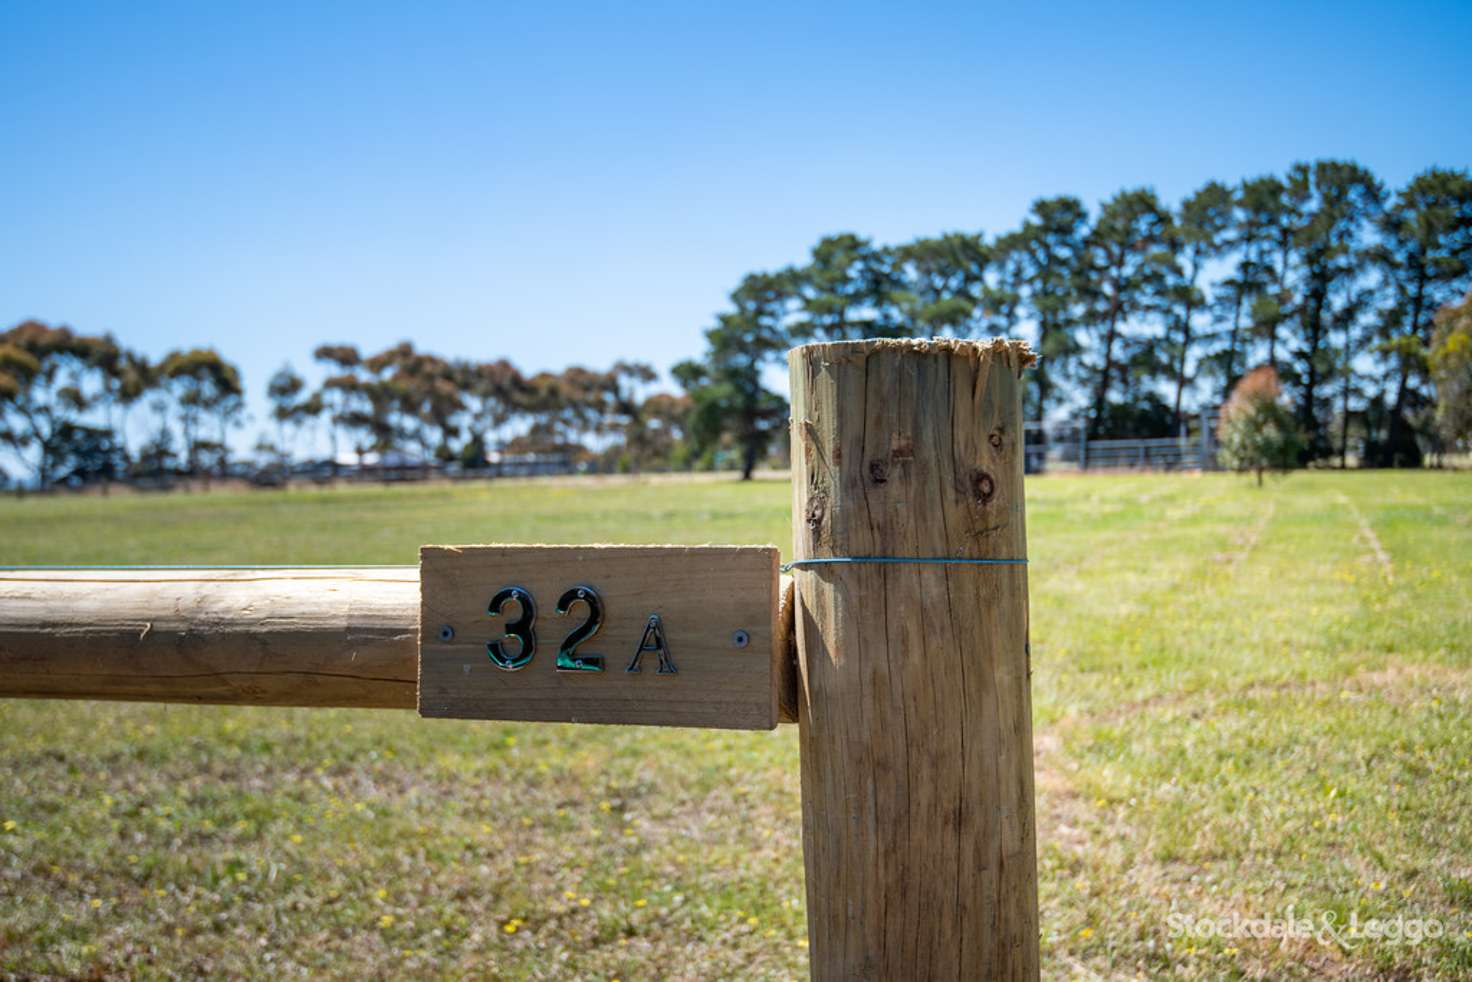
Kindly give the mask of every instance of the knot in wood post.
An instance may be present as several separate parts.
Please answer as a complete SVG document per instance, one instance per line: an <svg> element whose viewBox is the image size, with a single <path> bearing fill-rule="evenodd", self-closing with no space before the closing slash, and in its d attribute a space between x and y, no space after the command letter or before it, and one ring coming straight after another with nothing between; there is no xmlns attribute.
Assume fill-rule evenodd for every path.
<svg viewBox="0 0 1472 982"><path fill-rule="evenodd" d="M860 562L798 566L795 627L800 675L799 703L804 847L812 972L815 979L1030 979L1038 976L1038 929L1026 565ZM852 557L1009 560L1026 557L1020 375L1033 356L1022 342L937 340L815 343L791 351L794 560Z"/></svg>

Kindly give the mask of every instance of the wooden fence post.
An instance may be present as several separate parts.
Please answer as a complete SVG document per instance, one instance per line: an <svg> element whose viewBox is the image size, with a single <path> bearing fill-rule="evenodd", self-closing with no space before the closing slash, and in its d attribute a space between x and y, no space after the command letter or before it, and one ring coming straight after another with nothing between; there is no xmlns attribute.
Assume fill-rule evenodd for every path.
<svg viewBox="0 0 1472 982"><path fill-rule="evenodd" d="M803 832L812 972L814 979L1027 979L1038 977L1038 929L1026 566L935 563L801 564L802 560L838 557L1016 559L1026 557L1020 375L1033 356L1021 342L936 340L815 343L791 351L794 541Z"/></svg>

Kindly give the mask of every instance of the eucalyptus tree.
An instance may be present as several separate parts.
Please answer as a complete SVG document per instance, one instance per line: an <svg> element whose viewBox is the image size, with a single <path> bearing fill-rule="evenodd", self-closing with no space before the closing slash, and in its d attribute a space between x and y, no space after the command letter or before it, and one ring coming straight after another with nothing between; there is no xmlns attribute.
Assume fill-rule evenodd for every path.
<svg viewBox="0 0 1472 982"><path fill-rule="evenodd" d="M640 409L642 424L627 448L636 469L660 466L673 467L688 463L687 427L693 405L688 395L663 392L655 392L644 399Z"/></svg>
<svg viewBox="0 0 1472 982"><path fill-rule="evenodd" d="M326 416L333 473L337 474L339 449L339 433L344 429L350 429L349 416L357 387L356 371L362 360L358 348L349 344L329 344L321 344L313 351L313 359L328 366L328 374L317 391Z"/></svg>
<svg viewBox="0 0 1472 982"><path fill-rule="evenodd" d="M314 358L327 364L329 372L319 390L330 427L329 431L333 456L333 470L336 475L340 431L352 439L352 446L360 462L370 450L382 453L396 447L399 433L396 423L397 397L393 389L379 374L388 362L381 357L364 358L355 346L348 344L325 344L314 350Z"/></svg>
<svg viewBox="0 0 1472 982"><path fill-rule="evenodd" d="M517 392L523 380L514 365L504 358L485 362L458 362L453 367L467 418L466 428L470 435L459 456L466 466L479 467L484 465L487 450L499 442L498 432L515 416Z"/></svg>
<svg viewBox="0 0 1472 982"><path fill-rule="evenodd" d="M153 367L145 356L124 347L110 333L100 338L93 355L94 368L100 385L94 403L102 412L102 429L108 434L105 443L114 448L121 461L120 471L125 470L129 462L127 435L129 411L155 383Z"/></svg>
<svg viewBox="0 0 1472 982"><path fill-rule="evenodd" d="M149 427L142 445L135 456L131 471L135 476L157 478L164 478L177 468L179 457L175 449L175 435L172 428L173 402L161 379L151 389L146 399L147 407L150 412Z"/></svg>
<svg viewBox="0 0 1472 982"><path fill-rule="evenodd" d="M362 359L357 371L356 386L346 389L355 396L355 412L349 417L371 441L371 448L381 453L398 448L407 441L417 444L424 458L446 460L454 456L453 445L459 434L459 417L464 408L454 367L438 355L417 350L412 342L404 341Z"/></svg>
<svg viewBox="0 0 1472 982"><path fill-rule="evenodd" d="M0 440L29 465L39 485L46 488L56 478L58 466L83 430L88 413L106 397L106 365L113 359L117 348L110 338L80 334L65 326L50 326L30 319L0 334Z"/></svg>
<svg viewBox="0 0 1472 982"><path fill-rule="evenodd" d="M412 380L402 367L416 356L412 342L404 341L363 358L361 369L360 405L365 405L369 415L368 421L373 435L373 449L381 454L401 448L406 442L418 440L416 392Z"/></svg>
<svg viewBox="0 0 1472 982"><path fill-rule="evenodd" d="M606 400L609 379L607 374L594 369L574 365L563 370L559 377L561 396L557 420L558 428L564 435L564 442L586 451L591 451L590 443L595 443L607 431L609 420Z"/></svg>
<svg viewBox="0 0 1472 982"><path fill-rule="evenodd" d="M1367 234L1382 207L1385 189L1368 170L1353 162L1322 160L1309 164L1297 164L1289 171L1288 187L1302 194L1302 218L1294 237L1298 271L1293 361L1285 375L1297 393L1297 417L1305 435L1309 458L1322 458L1331 452L1323 406L1325 386L1344 364L1353 364L1355 327L1352 311L1363 305L1357 287L1366 267ZM1342 343L1352 350L1334 351L1336 326Z"/></svg>
<svg viewBox="0 0 1472 982"><path fill-rule="evenodd" d="M566 434L565 417L572 394L568 390L564 375L543 371L525 378L516 393L516 411L528 422L526 432L509 444L535 451L544 451L567 448L568 438Z"/></svg>
<svg viewBox="0 0 1472 982"><path fill-rule="evenodd" d="M1168 347L1173 355L1174 395L1172 413L1176 430L1182 427L1182 399L1188 380L1188 368L1196 336L1194 332L1194 319L1207 302L1200 283L1205 267L1224 252L1227 232L1232 223L1234 203L1232 190L1220 182L1210 181L1182 203L1179 214L1170 226L1167 240L1172 260L1168 267L1165 298L1171 309Z"/></svg>
<svg viewBox="0 0 1472 982"><path fill-rule="evenodd" d="M1093 395L1090 434L1099 437L1109 411L1109 399L1115 384L1123 379L1126 391L1139 391L1159 367L1157 357L1139 330L1139 319L1157 313L1169 256L1163 253L1170 227L1170 214L1151 189L1123 190L1105 202L1085 240L1084 272L1087 276L1081 322L1089 338Z"/></svg>
<svg viewBox="0 0 1472 982"><path fill-rule="evenodd" d="M1431 405L1429 353L1432 346L1435 314L1441 308L1456 301L1472 281L1472 178L1466 171L1432 168L1416 176L1395 196L1377 222L1380 240L1370 252L1387 300L1379 314L1378 331L1382 349L1394 359L1394 367L1387 377L1390 431L1385 439L1386 457L1376 463L1396 464L1398 457L1413 457L1410 446L1414 442L1407 416Z"/></svg>
<svg viewBox="0 0 1472 982"><path fill-rule="evenodd" d="M642 362L618 360L603 377L603 399L601 414L604 432L619 439L623 447L629 469L637 471L651 456L647 437L651 421L645 414L650 402L642 395L648 386L658 380L658 374L651 365Z"/></svg>
<svg viewBox="0 0 1472 982"><path fill-rule="evenodd" d="M387 371L387 382L400 409L401 432L417 442L425 459L450 460L455 457L454 444L461 432L460 418L465 406L454 366L438 355L416 350L411 343L405 342L388 350L381 372Z"/></svg>
<svg viewBox="0 0 1472 982"><path fill-rule="evenodd" d="M267 395L272 407L271 414L277 426L278 439L275 450L282 466L286 466L291 458L296 437L303 426L322 412L323 405L320 392L308 393L305 380L289 365L284 365L268 381Z"/></svg>
<svg viewBox="0 0 1472 982"><path fill-rule="evenodd" d="M116 406L118 415L116 426L118 448L125 461L130 460L128 437L129 412L158 384L157 369L145 355L119 346L117 356L109 363L105 382L110 403Z"/></svg>
<svg viewBox="0 0 1472 982"><path fill-rule="evenodd" d="M203 472L205 454L216 456L216 469L223 474L228 463L228 429L238 421L244 408L242 383L238 369L211 347L171 351L160 363L159 376L173 397L179 413L188 471L195 474ZM212 417L218 426L218 440L209 440L204 436L203 423Z"/></svg>

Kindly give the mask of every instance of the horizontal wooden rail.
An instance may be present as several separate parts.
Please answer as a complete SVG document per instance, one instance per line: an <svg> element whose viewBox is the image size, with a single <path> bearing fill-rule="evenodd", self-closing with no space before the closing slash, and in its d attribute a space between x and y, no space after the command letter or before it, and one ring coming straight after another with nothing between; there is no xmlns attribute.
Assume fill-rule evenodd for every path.
<svg viewBox="0 0 1472 982"><path fill-rule="evenodd" d="M419 570L414 566L335 568L26 569L0 571L0 697L58 698L312 707L415 708L418 667ZM796 721L796 673L791 657L785 659L780 691L781 719ZM783 650L790 646L790 578L783 577Z"/></svg>
<svg viewBox="0 0 1472 982"><path fill-rule="evenodd" d="M417 566L378 568L33 570L0 572L0 697L74 698L260 705L414 708L416 699L419 580Z"/></svg>

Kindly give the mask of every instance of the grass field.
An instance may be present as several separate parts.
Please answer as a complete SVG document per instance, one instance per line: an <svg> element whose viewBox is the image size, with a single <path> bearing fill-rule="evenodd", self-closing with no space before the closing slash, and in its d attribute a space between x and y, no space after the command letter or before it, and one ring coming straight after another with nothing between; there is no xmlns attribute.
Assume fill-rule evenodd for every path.
<svg viewBox="0 0 1472 982"><path fill-rule="evenodd" d="M1228 476L1049 477L1028 482L1043 959L1045 977L1467 977L1472 956L1472 474L1305 473L1260 489ZM789 726L769 734L426 721L401 711L260 710L152 705L0 702L0 974L459 976L608 979L802 977L806 970L796 734ZM785 482L466 486L98 499L55 498L0 502L0 563L413 563L421 541L790 542L789 489ZM1357 919L1360 933L1341 940L1203 937L1171 930L1182 919L1283 917ZM1415 942L1367 937L1366 921L1435 920L1441 936Z"/></svg>

